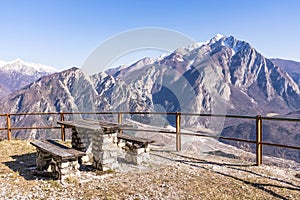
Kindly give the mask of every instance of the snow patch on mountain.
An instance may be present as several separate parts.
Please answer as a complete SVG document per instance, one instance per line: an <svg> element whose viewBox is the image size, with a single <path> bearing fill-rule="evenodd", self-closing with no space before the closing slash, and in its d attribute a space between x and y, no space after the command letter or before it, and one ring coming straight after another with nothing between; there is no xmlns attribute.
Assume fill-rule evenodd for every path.
<svg viewBox="0 0 300 200"><path fill-rule="evenodd" d="M217 41L225 37L224 35L217 33L219 34L217 34L212 38Z"/></svg>
<svg viewBox="0 0 300 200"><path fill-rule="evenodd" d="M1 67L7 64L7 62L5 61L0 60L0 67Z"/></svg>
<svg viewBox="0 0 300 200"><path fill-rule="evenodd" d="M209 44L213 44L227 37L221 34L218 34L212 38L209 42Z"/></svg>

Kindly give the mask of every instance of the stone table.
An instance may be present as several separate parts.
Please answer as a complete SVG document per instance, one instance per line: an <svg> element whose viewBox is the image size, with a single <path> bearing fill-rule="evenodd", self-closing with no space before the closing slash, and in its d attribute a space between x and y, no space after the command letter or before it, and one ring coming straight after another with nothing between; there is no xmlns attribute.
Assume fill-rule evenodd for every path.
<svg viewBox="0 0 300 200"><path fill-rule="evenodd" d="M117 133L123 126L120 124L99 120L87 119L79 119L81 120L67 121L58 121L57 123L66 127L72 128L72 148L86 153L86 156L81 157L79 161L81 165L82 164L90 164L97 169L104 171L118 168L118 164L117 157L119 148L117 145Z"/></svg>

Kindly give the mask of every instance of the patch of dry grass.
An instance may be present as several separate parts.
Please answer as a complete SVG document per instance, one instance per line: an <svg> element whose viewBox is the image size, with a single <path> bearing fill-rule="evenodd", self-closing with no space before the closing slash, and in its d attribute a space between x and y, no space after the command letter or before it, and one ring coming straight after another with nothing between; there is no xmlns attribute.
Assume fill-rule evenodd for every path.
<svg viewBox="0 0 300 200"><path fill-rule="evenodd" d="M10 141L0 141L0 158L1 162L0 167L0 174L9 174L15 172L24 172L24 168L29 167L29 165L35 165L35 159L34 161L35 155L35 149L30 143L26 141L17 140L14 140Z"/></svg>

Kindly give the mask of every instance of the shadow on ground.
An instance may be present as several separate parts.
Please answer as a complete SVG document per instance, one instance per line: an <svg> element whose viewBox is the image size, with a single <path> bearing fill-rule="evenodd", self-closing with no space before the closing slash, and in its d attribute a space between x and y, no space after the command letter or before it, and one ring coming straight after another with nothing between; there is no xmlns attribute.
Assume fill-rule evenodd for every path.
<svg viewBox="0 0 300 200"><path fill-rule="evenodd" d="M213 155L223 157L235 159L240 159L240 157L235 155L235 154L226 153L220 150L216 150L214 151L210 151L204 154L206 154Z"/></svg>
<svg viewBox="0 0 300 200"><path fill-rule="evenodd" d="M13 161L3 162L3 164L4 164L10 168L12 170L17 173L25 179L28 180L33 180L40 179L47 180L51 179L49 177L45 177L35 176L33 173L36 167L36 162L35 164L36 158L36 153L28 153L30 154L16 155L10 157L14 160Z"/></svg>
<svg viewBox="0 0 300 200"><path fill-rule="evenodd" d="M37 180L35 179L43 180L55 180L53 176L49 173L42 171L37 171L36 168L36 153L28 153L30 154L16 155L10 157L14 160L12 161L4 162L2 163L6 165L7 166L12 170L17 173L21 176L26 180ZM91 165L89 165L81 164L79 170L79 171L90 172L96 172L99 170L97 170Z"/></svg>

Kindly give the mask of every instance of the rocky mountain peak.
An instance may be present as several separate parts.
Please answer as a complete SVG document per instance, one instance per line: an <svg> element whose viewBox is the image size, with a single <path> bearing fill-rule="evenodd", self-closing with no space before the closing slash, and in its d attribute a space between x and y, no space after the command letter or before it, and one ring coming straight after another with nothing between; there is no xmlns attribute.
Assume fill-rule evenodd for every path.
<svg viewBox="0 0 300 200"><path fill-rule="evenodd" d="M226 38L226 36L221 34L217 34L211 39L210 39L208 43L211 44L215 43L225 38Z"/></svg>

